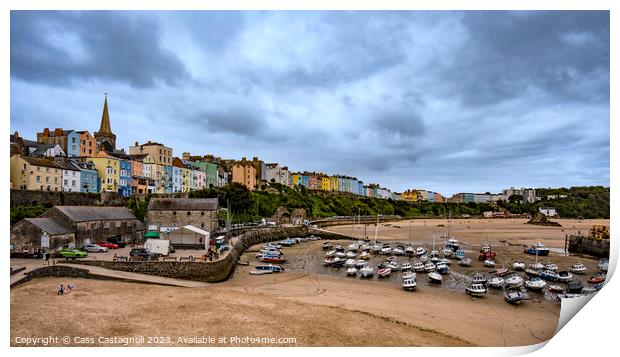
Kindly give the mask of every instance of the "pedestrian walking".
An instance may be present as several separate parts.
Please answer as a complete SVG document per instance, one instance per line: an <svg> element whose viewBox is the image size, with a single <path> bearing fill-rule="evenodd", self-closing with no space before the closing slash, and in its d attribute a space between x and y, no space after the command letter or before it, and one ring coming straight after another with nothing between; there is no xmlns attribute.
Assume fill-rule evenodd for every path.
<svg viewBox="0 0 620 357"><path fill-rule="evenodd" d="M58 291L58 295L64 295L64 288L63 284L60 284L59 290Z"/></svg>

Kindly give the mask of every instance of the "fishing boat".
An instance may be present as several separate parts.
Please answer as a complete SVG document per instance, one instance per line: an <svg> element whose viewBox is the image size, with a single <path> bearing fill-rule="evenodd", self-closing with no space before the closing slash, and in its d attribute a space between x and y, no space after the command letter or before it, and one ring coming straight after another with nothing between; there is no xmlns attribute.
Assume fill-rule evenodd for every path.
<svg viewBox="0 0 620 357"><path fill-rule="evenodd" d="M473 275L472 280L473 283L482 284L486 284L487 282L487 278L485 274L481 272L478 272Z"/></svg>
<svg viewBox="0 0 620 357"><path fill-rule="evenodd" d="M380 244L376 243L375 244L371 246L371 251L376 254L380 253L382 246Z"/></svg>
<svg viewBox="0 0 620 357"><path fill-rule="evenodd" d="M569 267L569 271L576 274L584 274L587 272L587 268L583 264L579 263L577 263L570 266Z"/></svg>
<svg viewBox="0 0 620 357"><path fill-rule="evenodd" d="M404 255L404 246L401 244L397 243L395 247L395 248L392 249L392 254L400 256Z"/></svg>
<svg viewBox="0 0 620 357"><path fill-rule="evenodd" d="M412 269L412 265L408 262L406 261L405 263L404 261L401 267L401 270L404 271L408 271Z"/></svg>
<svg viewBox="0 0 620 357"><path fill-rule="evenodd" d="M502 266L502 268L497 268L495 272L496 272L497 275L502 276L502 277L506 275L509 271L508 269Z"/></svg>
<svg viewBox="0 0 620 357"><path fill-rule="evenodd" d="M408 291L412 291L416 289L416 283L415 278L403 278L403 283L402 285L404 289Z"/></svg>
<svg viewBox="0 0 620 357"><path fill-rule="evenodd" d="M350 266L352 267L348 267L346 272L348 276L356 276L357 274L357 268L356 270L355 266Z"/></svg>
<svg viewBox="0 0 620 357"><path fill-rule="evenodd" d="M544 268L544 269L548 270L555 271L559 268L558 267L555 263L547 263Z"/></svg>
<svg viewBox="0 0 620 357"><path fill-rule="evenodd" d="M496 288L502 288L504 285L504 279L500 276L498 274L494 273L495 274L490 275L488 281L487 279L487 284L489 287Z"/></svg>
<svg viewBox="0 0 620 357"><path fill-rule="evenodd" d="M423 256L427 254L427 250L423 247L420 246L415 249L415 255L419 257Z"/></svg>
<svg viewBox="0 0 620 357"><path fill-rule="evenodd" d="M346 257L349 258L355 258L357 256L356 252L350 250L346 253Z"/></svg>
<svg viewBox="0 0 620 357"><path fill-rule="evenodd" d="M560 285L549 285L549 291L556 292L561 293L559 292L564 292L564 287Z"/></svg>
<svg viewBox="0 0 620 357"><path fill-rule="evenodd" d="M259 265L255 266L256 271L257 270L265 271L279 272L283 272L284 270L284 268L280 266L276 265L269 264L267 265Z"/></svg>
<svg viewBox="0 0 620 357"><path fill-rule="evenodd" d="M415 272L410 271L406 271L402 273L402 278L405 279L411 278L415 279L417 275Z"/></svg>
<svg viewBox="0 0 620 357"><path fill-rule="evenodd" d="M550 251L546 246L539 242L537 244L533 245L530 248L526 247L524 248L524 252L531 255L546 256L548 256Z"/></svg>
<svg viewBox="0 0 620 357"><path fill-rule="evenodd" d="M558 277L557 273L553 272L555 271L548 270L544 270L539 274L540 278L550 281L555 282L559 280Z"/></svg>
<svg viewBox="0 0 620 357"><path fill-rule="evenodd" d="M367 266L367 262L363 260L357 260L355 266L355 267L359 269L359 268L363 268L363 267Z"/></svg>
<svg viewBox="0 0 620 357"><path fill-rule="evenodd" d="M388 267L384 268L382 268L377 270L377 274L379 278L383 278L391 276L390 275L392 270Z"/></svg>
<svg viewBox="0 0 620 357"><path fill-rule="evenodd" d="M437 264L440 260L441 259L437 256L431 256L430 260L435 264Z"/></svg>
<svg viewBox="0 0 620 357"><path fill-rule="evenodd" d="M454 251L458 250L460 246L459 241L454 237L449 237L447 243L448 241L448 244L453 250Z"/></svg>
<svg viewBox="0 0 620 357"><path fill-rule="evenodd" d="M382 254L386 255L391 254L392 250L390 244L387 244L387 243L383 245L381 249L381 254Z"/></svg>
<svg viewBox="0 0 620 357"><path fill-rule="evenodd" d="M443 278L442 279L442 275L436 272L431 272L428 274L429 280L430 282L435 283L441 283Z"/></svg>
<svg viewBox="0 0 620 357"><path fill-rule="evenodd" d="M281 258L277 257L271 257L267 256L267 257L264 256L261 260L263 261L261 262L267 263L282 264L286 262L286 259Z"/></svg>
<svg viewBox="0 0 620 357"><path fill-rule="evenodd" d="M369 266L364 266L359 270L361 278L369 278L373 277L375 272L374 268L373 268Z"/></svg>
<svg viewBox="0 0 620 357"><path fill-rule="evenodd" d="M577 280L572 280L567 283L567 286L566 291L569 293L581 293L584 287L584 285L581 281Z"/></svg>
<svg viewBox="0 0 620 357"><path fill-rule="evenodd" d="M420 261L414 261L412 265L412 269L416 271L417 272L423 272L425 269L424 263L423 263Z"/></svg>
<svg viewBox="0 0 620 357"><path fill-rule="evenodd" d="M413 256L415 254L415 250L413 246L414 245L409 244L405 249L405 254L408 256Z"/></svg>
<svg viewBox="0 0 620 357"><path fill-rule="evenodd" d="M529 268L525 270L526 275L531 276L539 276L539 272L536 270Z"/></svg>
<svg viewBox="0 0 620 357"><path fill-rule="evenodd" d="M587 280L588 283L593 284L600 284L605 282L606 278L606 274L598 274L594 276L593 276Z"/></svg>
<svg viewBox="0 0 620 357"><path fill-rule="evenodd" d="M607 272L609 263L608 259L599 259L597 263L597 267L600 271Z"/></svg>
<svg viewBox="0 0 620 357"><path fill-rule="evenodd" d="M487 259L483 262L484 266L489 267L495 267L496 264L494 260L488 259Z"/></svg>
<svg viewBox="0 0 620 357"><path fill-rule="evenodd" d="M470 258L466 257L465 257L459 261L459 265L468 267L472 265L471 264L472 260Z"/></svg>
<svg viewBox="0 0 620 357"><path fill-rule="evenodd" d="M436 266L431 262L427 262L424 266L425 270L427 273L434 272L436 268Z"/></svg>
<svg viewBox="0 0 620 357"><path fill-rule="evenodd" d="M487 292L487 288L482 284L478 283L473 283L466 287L466 293L471 296L479 297L483 297Z"/></svg>
<svg viewBox="0 0 620 357"><path fill-rule="evenodd" d="M387 267L393 271L398 271L400 267L397 261L390 261L389 263L388 261Z"/></svg>
<svg viewBox="0 0 620 357"><path fill-rule="evenodd" d="M525 281L525 287L530 290L536 291L540 291L544 289L547 284L546 282L539 277L531 277Z"/></svg>
<svg viewBox="0 0 620 357"><path fill-rule="evenodd" d="M507 274L504 278L505 286L508 288L519 287L523 286L523 280L520 276L515 273Z"/></svg>
<svg viewBox="0 0 620 357"><path fill-rule="evenodd" d="M444 250L443 248L442 253L443 257L448 258L452 256L454 252L450 246L444 246Z"/></svg>
<svg viewBox="0 0 620 357"><path fill-rule="evenodd" d="M524 293L517 289L505 289L504 294L505 301L509 303L518 305L523 301L527 298L526 297Z"/></svg>
<svg viewBox="0 0 620 357"><path fill-rule="evenodd" d="M371 258L371 254L367 251L363 251L360 256L361 259L367 260Z"/></svg>
<svg viewBox="0 0 620 357"><path fill-rule="evenodd" d="M251 270L250 269L249 274L254 275L261 275L270 274L273 272L270 270Z"/></svg>
<svg viewBox="0 0 620 357"><path fill-rule="evenodd" d="M359 248L359 245L355 243L351 243L353 244L348 245L347 249L350 251L356 252Z"/></svg>
<svg viewBox="0 0 620 357"><path fill-rule="evenodd" d="M436 271L441 274L444 275L449 273L449 269L448 265L444 264L445 263L441 263L436 266Z"/></svg>
<svg viewBox="0 0 620 357"><path fill-rule="evenodd" d="M345 266L350 267L355 267L356 263L356 260L354 259L347 259L345 262Z"/></svg>
<svg viewBox="0 0 620 357"><path fill-rule="evenodd" d="M455 258L459 260L462 260L464 258L465 254L464 250L460 249L457 249L454 255L454 259Z"/></svg>
<svg viewBox="0 0 620 357"><path fill-rule="evenodd" d="M526 269L526 265L525 262L521 261L515 261L512 266L514 270L521 271Z"/></svg>
<svg viewBox="0 0 620 357"><path fill-rule="evenodd" d="M561 282L567 282L573 279L573 275L571 272L567 271L561 271L557 273L558 280Z"/></svg>

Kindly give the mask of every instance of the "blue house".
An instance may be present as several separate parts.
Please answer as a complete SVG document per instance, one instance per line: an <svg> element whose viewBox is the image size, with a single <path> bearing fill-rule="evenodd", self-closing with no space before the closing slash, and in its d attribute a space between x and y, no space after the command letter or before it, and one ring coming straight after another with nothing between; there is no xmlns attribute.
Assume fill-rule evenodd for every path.
<svg viewBox="0 0 620 357"><path fill-rule="evenodd" d="M132 164L130 160L121 159L119 160L120 166L119 178L118 193L126 197L131 196L132 192L131 182L132 178Z"/></svg>
<svg viewBox="0 0 620 357"><path fill-rule="evenodd" d="M83 162L75 159L71 161L73 165L80 169L80 192L87 192L96 193L100 192L100 184L99 175L93 162Z"/></svg>

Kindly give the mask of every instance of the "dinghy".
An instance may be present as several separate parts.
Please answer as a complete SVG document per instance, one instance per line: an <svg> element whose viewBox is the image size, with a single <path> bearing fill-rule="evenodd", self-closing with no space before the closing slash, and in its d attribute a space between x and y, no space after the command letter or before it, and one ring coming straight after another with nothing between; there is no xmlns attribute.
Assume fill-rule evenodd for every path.
<svg viewBox="0 0 620 357"><path fill-rule="evenodd" d="M528 268L528 269L525 270L526 275L531 276L539 276L539 272L536 270Z"/></svg>
<svg viewBox="0 0 620 357"><path fill-rule="evenodd" d="M392 261L387 264L387 267L393 271L398 271L400 267L397 261Z"/></svg>
<svg viewBox="0 0 620 357"><path fill-rule="evenodd" d="M429 280L430 282L435 283L439 283L439 285L442 281L442 275L436 272L432 272L428 274Z"/></svg>
<svg viewBox="0 0 620 357"><path fill-rule="evenodd" d="M379 278L382 278L389 277L391 273L391 269L388 267L384 268L382 268L378 270L377 269L377 274Z"/></svg>
<svg viewBox="0 0 620 357"><path fill-rule="evenodd" d="M530 290L536 291L540 291L544 289L547 284L546 282L539 277L531 277L525 281L525 287Z"/></svg>
<svg viewBox="0 0 620 357"><path fill-rule="evenodd" d="M355 267L356 263L356 260L352 259L347 259L345 262L345 266L350 267Z"/></svg>
<svg viewBox="0 0 620 357"><path fill-rule="evenodd" d="M495 261L494 261L490 259L487 259L483 262L484 266L489 267L495 267L496 264Z"/></svg>
<svg viewBox="0 0 620 357"><path fill-rule="evenodd" d="M503 267L501 268L497 268L496 270L496 274L502 277L506 275L509 271L507 268Z"/></svg>

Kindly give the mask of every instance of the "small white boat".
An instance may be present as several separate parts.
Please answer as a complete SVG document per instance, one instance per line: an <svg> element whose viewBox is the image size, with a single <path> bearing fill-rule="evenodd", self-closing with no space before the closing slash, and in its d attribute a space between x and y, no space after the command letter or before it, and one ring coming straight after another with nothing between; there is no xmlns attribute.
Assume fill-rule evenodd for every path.
<svg viewBox="0 0 620 357"><path fill-rule="evenodd" d="M382 268L377 270L377 273L378 277L382 278L389 277L391 274L391 269L388 267L384 268Z"/></svg>
<svg viewBox="0 0 620 357"><path fill-rule="evenodd" d="M357 256L356 252L350 250L346 253L346 257L349 258L355 258Z"/></svg>
<svg viewBox="0 0 620 357"><path fill-rule="evenodd" d="M335 255L338 259L339 258L343 259L347 257L346 253L342 252L336 252Z"/></svg>
<svg viewBox="0 0 620 357"><path fill-rule="evenodd" d="M371 250L371 246L368 244L364 243L359 246L359 250L364 251L369 251Z"/></svg>
<svg viewBox="0 0 620 357"><path fill-rule="evenodd" d="M405 279L411 278L415 279L417 275L415 272L409 271L407 271L402 273L402 278Z"/></svg>
<svg viewBox="0 0 620 357"><path fill-rule="evenodd" d="M449 247L445 247L442 251L442 253L443 257L448 258L452 256L453 254L453 250Z"/></svg>
<svg viewBox="0 0 620 357"><path fill-rule="evenodd" d="M518 305L527 298L526 297L520 290L516 289L512 288L514 289L505 289L504 294L505 300L509 303Z"/></svg>
<svg viewBox="0 0 620 357"><path fill-rule="evenodd" d="M376 243L375 244L371 246L371 250L372 252L377 254L380 253L382 246Z"/></svg>
<svg viewBox="0 0 620 357"><path fill-rule="evenodd" d="M547 263L544 268L545 269L553 271L555 271L559 268L558 267L555 263Z"/></svg>
<svg viewBox="0 0 620 357"><path fill-rule="evenodd" d="M400 255L404 255L404 247L397 245L396 247L392 249L392 254L402 256Z"/></svg>
<svg viewBox="0 0 620 357"><path fill-rule="evenodd" d="M564 292L564 287L559 285L549 285L549 290L553 292L557 292L559 293Z"/></svg>
<svg viewBox="0 0 620 357"><path fill-rule="evenodd" d="M412 269L412 265L408 262L406 261L405 263L404 261L401 267L401 270L404 271L408 271Z"/></svg>
<svg viewBox="0 0 620 357"><path fill-rule="evenodd" d="M489 267L495 267L496 264L495 261L494 261L490 259L486 259L483 263L484 263L484 266Z"/></svg>
<svg viewBox="0 0 620 357"><path fill-rule="evenodd" d="M430 282L435 283L441 283L443 278L441 274L434 272L430 272L428 275Z"/></svg>
<svg viewBox="0 0 620 357"><path fill-rule="evenodd" d="M487 291L486 287L482 284L478 283L473 283L466 288L466 293L472 296L480 297L484 296L487 292Z"/></svg>
<svg viewBox="0 0 620 357"><path fill-rule="evenodd" d="M521 271L526 269L526 265L525 262L521 261L515 261L512 266L514 270Z"/></svg>
<svg viewBox="0 0 620 357"><path fill-rule="evenodd" d="M433 250L430 252L430 256L433 257L439 257L439 252L435 250Z"/></svg>
<svg viewBox="0 0 620 357"><path fill-rule="evenodd" d="M381 249L381 254L387 255L391 253L392 251L391 246L388 244L384 244Z"/></svg>
<svg viewBox="0 0 620 357"><path fill-rule="evenodd" d="M366 260L371 258L371 254L367 251L363 251L360 256L360 258Z"/></svg>
<svg viewBox="0 0 620 357"><path fill-rule="evenodd" d="M425 270L427 273L434 272L436 268L436 266L431 262L427 262L424 266Z"/></svg>
<svg viewBox="0 0 620 357"><path fill-rule="evenodd" d="M507 288L514 288L523 286L523 278L514 273L513 273L504 277L504 281Z"/></svg>
<svg viewBox="0 0 620 357"><path fill-rule="evenodd" d="M422 247L419 247L415 249L415 254L418 256L422 256L426 254L427 253L426 249Z"/></svg>
<svg viewBox="0 0 620 357"><path fill-rule="evenodd" d="M392 261L387 264L387 267L393 271L398 271L400 267L399 266L398 262L394 261Z"/></svg>
<svg viewBox="0 0 620 357"><path fill-rule="evenodd" d="M419 259L422 263L426 263L428 262L430 258L429 259L428 255L423 255L419 257Z"/></svg>
<svg viewBox="0 0 620 357"><path fill-rule="evenodd" d="M454 237L450 237L447 242L448 242L448 244L453 250L457 250L458 249L460 245L459 246L459 241Z"/></svg>
<svg viewBox="0 0 620 357"><path fill-rule="evenodd" d="M356 263L356 260L354 259L347 259L345 262L345 266L350 267L355 267Z"/></svg>
<svg viewBox="0 0 620 357"><path fill-rule="evenodd" d="M544 264L539 262L535 262L537 263L530 264L529 267L530 269L537 270L544 269Z"/></svg>
<svg viewBox="0 0 620 357"><path fill-rule="evenodd" d="M446 258L441 258L443 259L439 259L439 263L441 263L449 266L449 264L450 266L452 262L451 260Z"/></svg>
<svg viewBox="0 0 620 357"><path fill-rule="evenodd" d="M357 274L357 269L354 267L356 266L352 266L347 268L346 272L348 276L356 276Z"/></svg>
<svg viewBox="0 0 620 357"><path fill-rule="evenodd" d="M385 259L389 262L395 261L397 260L396 256L390 256Z"/></svg>
<svg viewBox="0 0 620 357"><path fill-rule="evenodd" d="M525 287L528 289L535 291L540 291L544 289L547 284L545 281L538 277L531 277L525 281Z"/></svg>
<svg viewBox="0 0 620 357"><path fill-rule="evenodd" d="M459 261L459 265L468 267L472 265L471 264L472 260L466 256Z"/></svg>
<svg viewBox="0 0 620 357"><path fill-rule="evenodd" d="M584 274L587 272L587 268L583 264L579 263L575 264L574 264L569 267L569 271L576 274Z"/></svg>
<svg viewBox="0 0 620 357"><path fill-rule="evenodd" d="M403 278L403 283L402 285L405 290L412 291L416 289L416 283L415 278Z"/></svg>
<svg viewBox="0 0 620 357"><path fill-rule="evenodd" d="M608 271L608 267L609 263L608 259L600 259L597 263L597 268L601 271L606 272Z"/></svg>
<svg viewBox="0 0 620 357"><path fill-rule="evenodd" d="M351 244L347 247L349 251L352 251L356 252L359 248L358 244L354 243L352 244Z"/></svg>
<svg viewBox="0 0 620 357"><path fill-rule="evenodd" d="M472 278L472 283L479 284L486 284L487 282L487 278L485 274L481 272L478 272L474 274Z"/></svg>
<svg viewBox="0 0 620 357"><path fill-rule="evenodd" d="M567 282L573 279L573 275L571 272L567 271L561 271L557 273L558 280L561 282Z"/></svg>
<svg viewBox="0 0 620 357"><path fill-rule="evenodd" d="M270 270L251 270L250 269L249 274L254 275L260 275L270 274L274 273Z"/></svg>
<svg viewBox="0 0 620 357"><path fill-rule="evenodd" d="M449 272L449 266L444 263L440 263L436 265L436 271L442 275L450 273Z"/></svg>
<svg viewBox="0 0 620 357"><path fill-rule="evenodd" d="M415 250L413 246L412 245L408 245L405 250L405 254L409 255L410 256L414 255L415 254Z"/></svg>
<svg viewBox="0 0 620 357"><path fill-rule="evenodd" d="M423 263L420 261L415 261L412 265L413 270L414 270L417 272L423 272L425 269L424 263Z"/></svg>
<svg viewBox="0 0 620 357"><path fill-rule="evenodd" d="M494 274L487 280L487 284L489 287L496 288L502 288L504 285L504 279L500 276L496 274Z"/></svg>
<svg viewBox="0 0 620 357"><path fill-rule="evenodd" d="M362 278L368 278L373 277L375 272L374 268L373 268L369 266L364 266L364 267L359 270L361 271L359 271Z"/></svg>
<svg viewBox="0 0 620 357"><path fill-rule="evenodd" d="M367 262L364 260L357 260L355 266L357 268L362 268L366 266L367 266Z"/></svg>
<svg viewBox="0 0 620 357"><path fill-rule="evenodd" d="M338 253L334 250L331 250L325 253L325 257L327 257L327 258L335 256L336 253Z"/></svg>

